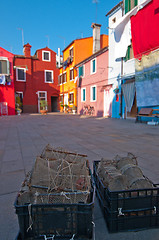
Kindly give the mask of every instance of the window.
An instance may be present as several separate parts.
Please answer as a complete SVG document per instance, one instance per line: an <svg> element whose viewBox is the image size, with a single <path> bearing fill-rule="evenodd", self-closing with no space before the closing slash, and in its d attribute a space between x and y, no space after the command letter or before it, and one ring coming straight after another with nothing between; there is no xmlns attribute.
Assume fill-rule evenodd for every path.
<svg viewBox="0 0 159 240"><path fill-rule="evenodd" d="M84 65L80 66L78 70L79 70L79 77L82 76L84 76Z"/></svg>
<svg viewBox="0 0 159 240"><path fill-rule="evenodd" d="M97 73L96 72L96 59L92 59L94 60L91 60L91 74Z"/></svg>
<svg viewBox="0 0 159 240"><path fill-rule="evenodd" d="M63 104L64 98L64 96L62 95L60 95L60 103Z"/></svg>
<svg viewBox="0 0 159 240"><path fill-rule="evenodd" d="M74 93L70 93L69 96L69 100L70 104L73 104L74 102Z"/></svg>
<svg viewBox="0 0 159 240"><path fill-rule="evenodd" d="M63 77L61 73L58 77L58 84L62 84L62 79Z"/></svg>
<svg viewBox="0 0 159 240"><path fill-rule="evenodd" d="M127 61L133 58L134 58L133 50L132 45L132 43L129 47L128 45L127 53L126 54L125 61Z"/></svg>
<svg viewBox="0 0 159 240"><path fill-rule="evenodd" d="M53 71L51 70L45 70L45 83L53 83Z"/></svg>
<svg viewBox="0 0 159 240"><path fill-rule="evenodd" d="M9 69L8 68L9 62L6 60L0 60L0 74L9 74Z"/></svg>
<svg viewBox="0 0 159 240"><path fill-rule="evenodd" d="M70 81L73 80L74 80L74 70L72 68L70 71Z"/></svg>
<svg viewBox="0 0 159 240"><path fill-rule="evenodd" d="M70 57L74 58L73 57L73 48L74 47L70 48L69 53Z"/></svg>
<svg viewBox="0 0 159 240"><path fill-rule="evenodd" d="M82 88L81 91L81 101L84 102L86 101L86 88Z"/></svg>
<svg viewBox="0 0 159 240"><path fill-rule="evenodd" d="M26 69L24 68L16 68L16 80L19 81L26 81Z"/></svg>
<svg viewBox="0 0 159 240"><path fill-rule="evenodd" d="M91 86L91 102L96 101L96 86Z"/></svg>
<svg viewBox="0 0 159 240"><path fill-rule="evenodd" d="M115 23L116 22L116 18L115 16L112 20L112 23Z"/></svg>
<svg viewBox="0 0 159 240"><path fill-rule="evenodd" d="M136 6L138 5L138 0L125 0L125 14L135 7Z"/></svg>
<svg viewBox="0 0 159 240"><path fill-rule="evenodd" d="M48 51L42 51L42 60L45 61L51 61L51 59L50 52Z"/></svg>
<svg viewBox="0 0 159 240"><path fill-rule="evenodd" d="M63 83L66 83L67 82L67 78L66 71L63 75Z"/></svg>

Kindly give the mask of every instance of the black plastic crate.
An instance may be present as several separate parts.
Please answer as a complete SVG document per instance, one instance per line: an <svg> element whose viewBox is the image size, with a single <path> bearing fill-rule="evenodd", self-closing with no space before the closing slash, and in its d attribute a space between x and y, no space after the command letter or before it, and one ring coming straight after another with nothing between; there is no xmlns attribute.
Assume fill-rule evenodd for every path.
<svg viewBox="0 0 159 240"><path fill-rule="evenodd" d="M90 199L89 203L65 204L46 204L18 205L17 203L18 195L14 204L16 211L17 216L18 214L18 220L19 224L20 232L16 240L23 240L44 239L44 235L51 238L54 234L54 239L62 239L60 240L71 239L74 235L74 239L78 239L83 240L88 239L92 239L93 233L93 215L94 203L95 191L94 182L92 176L92 186L90 195Z"/></svg>
<svg viewBox="0 0 159 240"><path fill-rule="evenodd" d="M97 173L97 168L99 161L94 161L93 169L93 173L96 186L96 193L100 203L108 228L109 232L115 232L133 230L138 230L159 227L159 188L155 187L150 189L124 190L125 191L111 191L104 186L100 178Z"/></svg>

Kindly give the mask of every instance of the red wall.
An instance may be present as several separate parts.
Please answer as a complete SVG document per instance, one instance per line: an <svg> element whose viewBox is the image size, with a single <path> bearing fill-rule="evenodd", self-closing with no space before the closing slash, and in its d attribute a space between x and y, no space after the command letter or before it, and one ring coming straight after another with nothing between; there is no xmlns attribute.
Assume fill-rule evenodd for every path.
<svg viewBox="0 0 159 240"><path fill-rule="evenodd" d="M15 81L15 91L22 92L23 92L23 106L24 112L38 112L38 97L37 92L40 91L47 91L47 99L49 107L50 110L51 108L51 96L59 96L59 90L58 81L59 69L56 68L56 53L47 47L36 51L36 56L29 57L27 53L27 57L21 56L15 56L14 61L14 65L17 66L23 66L23 67L27 66L28 70L26 72L26 82L22 82L16 81L16 70L14 71ZM54 78L54 83L45 83L44 74L44 70L53 70ZM51 60L50 62L42 60L42 52L43 50L48 51L50 51L51 55Z"/></svg>
<svg viewBox="0 0 159 240"><path fill-rule="evenodd" d="M7 57L9 61L10 65L10 71L11 85L7 85L7 84L4 85L0 84L0 102L7 102L8 104L8 115L15 115L15 101L14 88L13 71L13 59L14 55L6 50L0 47L0 57ZM1 116L1 112L0 110L0 114Z"/></svg>

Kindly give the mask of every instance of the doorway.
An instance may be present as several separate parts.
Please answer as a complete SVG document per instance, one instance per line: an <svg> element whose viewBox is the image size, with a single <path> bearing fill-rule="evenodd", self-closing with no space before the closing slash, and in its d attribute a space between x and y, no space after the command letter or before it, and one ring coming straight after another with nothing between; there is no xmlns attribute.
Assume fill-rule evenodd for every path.
<svg viewBox="0 0 159 240"><path fill-rule="evenodd" d="M57 112L58 110L58 97L51 96L51 112Z"/></svg>

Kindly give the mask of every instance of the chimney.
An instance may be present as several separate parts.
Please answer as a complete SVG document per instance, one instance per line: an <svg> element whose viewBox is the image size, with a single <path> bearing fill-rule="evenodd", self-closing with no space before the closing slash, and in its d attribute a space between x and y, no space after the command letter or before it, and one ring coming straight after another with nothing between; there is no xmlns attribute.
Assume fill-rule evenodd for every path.
<svg viewBox="0 0 159 240"><path fill-rule="evenodd" d="M100 24L92 23L91 27L93 28L93 54L100 50L100 31L101 25Z"/></svg>
<svg viewBox="0 0 159 240"><path fill-rule="evenodd" d="M31 48L32 46L28 43L24 45L23 48L24 56L27 57L31 57Z"/></svg>

